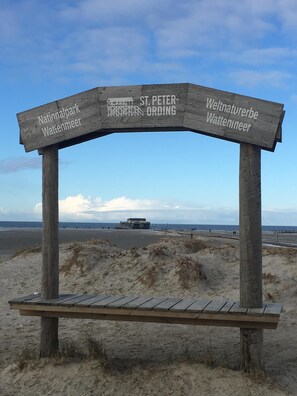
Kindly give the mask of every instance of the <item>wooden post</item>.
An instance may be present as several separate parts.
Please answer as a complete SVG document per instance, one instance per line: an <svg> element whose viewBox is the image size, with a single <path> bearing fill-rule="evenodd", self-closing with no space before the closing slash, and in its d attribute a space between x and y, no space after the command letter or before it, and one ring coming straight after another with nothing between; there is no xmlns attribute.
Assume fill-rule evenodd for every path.
<svg viewBox="0 0 297 396"><path fill-rule="evenodd" d="M43 155L42 172L43 180L42 185L43 191L42 195L43 199L43 231L42 252L43 256L42 271L42 281L41 292L42 298L49 299L57 298L59 293L59 251L58 228L58 150L57 146L51 146L43 149ZM41 317L41 339L40 356L44 357L52 355L58 350L58 318Z"/></svg>
<svg viewBox="0 0 297 396"><path fill-rule="evenodd" d="M260 147L245 143L240 143L240 150L240 237L240 306L248 308L259 308L263 306L262 285L262 238L261 215L261 151ZM240 329L241 358L241 368L248 371L252 369L263 369L263 329Z"/></svg>

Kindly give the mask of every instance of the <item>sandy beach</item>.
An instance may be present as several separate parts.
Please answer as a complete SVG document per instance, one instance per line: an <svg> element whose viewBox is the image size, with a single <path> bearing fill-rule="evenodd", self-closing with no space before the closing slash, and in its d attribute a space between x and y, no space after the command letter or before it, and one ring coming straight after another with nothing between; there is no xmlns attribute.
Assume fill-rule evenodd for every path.
<svg viewBox="0 0 297 396"><path fill-rule="evenodd" d="M103 229L59 228L59 237L60 243L71 242L75 241L80 242L89 241L93 239L107 240L119 247L123 249L139 248L155 242L166 235L170 237L178 235L187 236L193 235L195 237L217 237L229 239L239 239L239 233L230 231L201 231L197 230L193 231L166 231L138 230L116 229ZM11 228L0 230L0 262L11 257L17 253L25 249L40 248L42 244L42 229L38 228L18 228L20 229ZM297 247L297 233L284 233L262 232L263 243Z"/></svg>
<svg viewBox="0 0 297 396"><path fill-rule="evenodd" d="M101 240L107 240L119 247L125 249L130 249L134 247L142 247L155 242L162 237L165 233L155 232L148 230L102 229L67 229L61 228L59 231L59 237L60 243L71 242L76 241L81 242L98 239ZM11 257L22 250L41 247L42 243L42 229L38 228L24 229L4 229L0 231L0 262Z"/></svg>
<svg viewBox="0 0 297 396"><path fill-rule="evenodd" d="M297 251L296 247L263 246L263 281L265 301L283 303L283 310L278 329L264 331L265 359L265 374L239 372L239 329L200 326L135 323L73 319L60 319L60 338L62 355L51 359L38 359L40 318L23 317L16 311L10 310L8 303L9 299L40 290L41 248L24 251L11 258L18 250L41 246L41 232L35 230L27 234L27 240L19 231L1 232L0 295L0 395L226 395L297 395L297 334L296 330L297 266ZM102 293L151 296L195 296L213 298L239 299L239 259L238 240L216 236L194 234L192 240L189 234L161 233L143 231L109 230L60 230L60 291L70 293ZM89 347L91 340L101 347L100 353L91 353Z"/></svg>

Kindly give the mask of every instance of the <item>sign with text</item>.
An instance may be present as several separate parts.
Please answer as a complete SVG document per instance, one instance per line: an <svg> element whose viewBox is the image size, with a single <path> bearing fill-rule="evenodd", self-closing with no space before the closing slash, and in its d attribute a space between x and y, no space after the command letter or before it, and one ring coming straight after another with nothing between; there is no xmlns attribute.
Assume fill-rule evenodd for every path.
<svg viewBox="0 0 297 396"><path fill-rule="evenodd" d="M236 142L244 142L256 145L264 149L273 151L277 141L281 141L281 126L284 112L282 104L267 101L191 84L162 84L158 85L149 85L96 88L17 114L20 129L21 141L27 152L56 144L61 148L65 147L115 132L188 130Z"/></svg>

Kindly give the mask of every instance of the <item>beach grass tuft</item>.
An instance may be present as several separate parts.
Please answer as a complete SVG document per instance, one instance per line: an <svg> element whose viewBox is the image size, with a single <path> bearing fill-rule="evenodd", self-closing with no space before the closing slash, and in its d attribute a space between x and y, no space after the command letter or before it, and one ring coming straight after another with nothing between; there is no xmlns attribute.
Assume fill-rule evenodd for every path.
<svg viewBox="0 0 297 396"><path fill-rule="evenodd" d="M26 347L17 354L15 361L17 367L19 371L22 371L28 367L30 362L31 362L37 359L38 357L38 355L35 349L27 347Z"/></svg>
<svg viewBox="0 0 297 396"><path fill-rule="evenodd" d="M182 256L178 258L177 263L177 273L181 286L185 289L189 289L190 285L191 287L191 282L201 280L206 280L206 276L203 270L203 266L202 265L198 260L194 260L190 257L184 256Z"/></svg>
<svg viewBox="0 0 297 396"><path fill-rule="evenodd" d="M81 243L75 242L68 247L71 252L69 256L61 266L60 269L60 273L64 274L68 274L73 268L79 268L80 272L83 272L83 269L81 261L80 262L79 257L83 250L83 246Z"/></svg>
<svg viewBox="0 0 297 396"><path fill-rule="evenodd" d="M158 258L167 256L166 247L167 246L161 245L155 245L150 251L149 256L153 258Z"/></svg>
<svg viewBox="0 0 297 396"><path fill-rule="evenodd" d="M98 360L102 369L106 372L109 366L109 360L107 352L104 346L103 345L102 341L99 341L91 337L87 337L86 341L87 345L88 353L88 357L91 359Z"/></svg>
<svg viewBox="0 0 297 396"><path fill-rule="evenodd" d="M185 246L189 253L197 253L202 250L206 249L207 247L206 243L200 239L187 239L189 240L185 240L184 245Z"/></svg>

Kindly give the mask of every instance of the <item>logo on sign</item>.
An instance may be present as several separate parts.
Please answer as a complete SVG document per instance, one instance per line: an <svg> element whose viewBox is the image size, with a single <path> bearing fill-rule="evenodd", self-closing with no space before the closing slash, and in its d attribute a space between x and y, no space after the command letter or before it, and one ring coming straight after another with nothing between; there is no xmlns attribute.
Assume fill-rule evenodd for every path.
<svg viewBox="0 0 297 396"><path fill-rule="evenodd" d="M125 97L121 98L109 98L107 101L107 108L108 112L107 116L109 117L113 117L142 116L144 114L141 108L133 103L133 98L131 97Z"/></svg>
<svg viewBox="0 0 297 396"><path fill-rule="evenodd" d="M134 101L132 97L125 97L111 98L107 99L107 117L120 117L143 116L172 116L176 115L176 106L178 99L175 95L154 95L150 96L141 96L139 99L139 106L134 104Z"/></svg>

